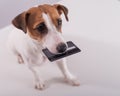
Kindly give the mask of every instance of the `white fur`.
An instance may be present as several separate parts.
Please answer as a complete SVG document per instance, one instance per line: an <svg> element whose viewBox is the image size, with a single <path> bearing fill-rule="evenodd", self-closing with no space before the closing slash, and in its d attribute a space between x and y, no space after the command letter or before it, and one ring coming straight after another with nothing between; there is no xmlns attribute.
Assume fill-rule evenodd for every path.
<svg viewBox="0 0 120 96"><path fill-rule="evenodd" d="M48 48L52 53L57 53L57 52L56 48L58 44L62 42L65 43L65 41L61 33L57 31L56 27L55 26L52 22L49 15L48 15L44 13L43 12L43 17L47 26L49 32L48 33L45 37L44 40L44 46Z"/></svg>
<svg viewBox="0 0 120 96"><path fill-rule="evenodd" d="M45 18L45 22L48 28L48 32L49 31L46 37L41 41L42 43L37 42L37 41L30 38L29 34L26 34L20 30L14 27L12 31L9 36L8 43L8 48L11 49L14 54L18 59L19 63L23 63L24 60L24 62L32 72L34 74L35 80L35 87L38 89L42 89L46 86L41 78L39 78L37 70L35 70L35 67L38 66L43 65L47 59L42 52L42 49L46 47L48 47L52 52L56 52L56 46L61 42L65 42L61 34L58 32L57 31L54 25L51 21L51 19L48 15L44 14L43 15L44 20ZM74 85L79 85L79 82L77 80L69 71L66 64L66 60L64 59L62 59L55 62L58 64L59 68L67 81L68 81Z"/></svg>

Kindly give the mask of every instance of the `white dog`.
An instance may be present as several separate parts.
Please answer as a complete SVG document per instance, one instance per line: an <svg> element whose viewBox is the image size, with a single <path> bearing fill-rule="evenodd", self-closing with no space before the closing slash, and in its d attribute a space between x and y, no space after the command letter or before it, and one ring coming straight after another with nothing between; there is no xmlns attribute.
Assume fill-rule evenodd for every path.
<svg viewBox="0 0 120 96"><path fill-rule="evenodd" d="M15 17L12 22L14 26L15 26L13 30L10 34L8 41L8 46L12 51L18 59L18 62L27 64L28 68L33 72L35 79L35 87L38 89L44 89L45 85L41 78L40 79L36 70L35 71L35 66L39 66L47 61L47 59L44 54L43 56L42 50L43 48L47 48L53 53L58 54L56 53L61 53L66 51L67 47L66 43L62 36L62 30L61 32L62 23L61 14L64 13L66 19L68 22L68 10L65 6L57 4L53 5L49 5L46 4L35 7L29 9L29 10L22 13ZM68 69L66 64L66 60L65 59L61 59L56 61L57 64L65 78L69 83L73 85L78 86L80 85L79 80L75 79L77 78L71 74Z"/></svg>

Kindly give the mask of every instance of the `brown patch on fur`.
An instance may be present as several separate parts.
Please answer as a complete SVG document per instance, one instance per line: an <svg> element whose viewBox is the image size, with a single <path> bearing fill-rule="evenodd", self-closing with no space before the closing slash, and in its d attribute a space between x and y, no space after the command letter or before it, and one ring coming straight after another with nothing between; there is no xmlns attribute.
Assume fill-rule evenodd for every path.
<svg viewBox="0 0 120 96"><path fill-rule="evenodd" d="M24 12L22 13L17 16L12 20L12 24L19 29L23 30L25 33L27 32L26 27L27 27L26 22L27 17L26 12Z"/></svg>
<svg viewBox="0 0 120 96"><path fill-rule="evenodd" d="M42 22L44 22L44 18L43 20L42 15L43 12L37 7L35 7L30 9L26 12L30 14L29 18L28 19L27 26L29 34L28 32L28 34L34 39L38 40L42 39L43 36L42 35L39 31L38 33L38 30L36 30L37 25L41 23Z"/></svg>
<svg viewBox="0 0 120 96"><path fill-rule="evenodd" d="M68 11L66 7L62 5L57 4L55 5L51 5L46 4L42 5L39 5L41 6L31 8L27 11L22 13L19 15L12 21L13 25L19 29L23 30L26 34L27 31L28 33L32 38L37 40L39 41L43 38L45 34L38 32L38 30L36 29L39 24L41 23L45 23L45 22L42 16L42 13L48 14L50 17L53 23L59 32L61 32L61 26L58 26L58 22L57 20L61 18L60 16L62 13L63 12L65 16L67 21L68 21L68 16L67 18ZM47 29L46 30L47 32Z"/></svg>
<svg viewBox="0 0 120 96"><path fill-rule="evenodd" d="M60 15L63 13L64 13L66 20L69 21L68 16L68 10L65 6L58 4L54 4L54 6L57 10Z"/></svg>
<svg viewBox="0 0 120 96"><path fill-rule="evenodd" d="M51 5L45 4L44 5L40 5L39 8L44 12L49 15L53 23L59 32L61 32L61 28L58 28L58 26L57 19L61 18L60 15L55 7Z"/></svg>

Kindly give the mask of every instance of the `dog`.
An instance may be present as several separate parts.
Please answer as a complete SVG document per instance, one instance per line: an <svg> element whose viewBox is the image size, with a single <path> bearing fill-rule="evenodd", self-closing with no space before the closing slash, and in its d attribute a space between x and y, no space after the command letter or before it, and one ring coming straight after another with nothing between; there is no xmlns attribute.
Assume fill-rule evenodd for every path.
<svg viewBox="0 0 120 96"><path fill-rule="evenodd" d="M14 54L17 58L18 59L18 63L22 63L26 64L33 74L34 75L35 83L35 88L41 90L45 88L45 85L43 80L38 75L38 73L36 69L34 68L42 65L47 61L48 61L46 56L42 53L42 49L44 48L48 48L51 52L56 54L65 52L67 49L67 45L62 35L62 21L61 16L63 13L67 21L69 20L68 17L68 10L64 5L56 4L52 5L48 4L42 4L44 5L39 5L35 7L30 8L29 10L25 11L17 16L12 20L13 28L13 29L9 36L8 42L8 47ZM79 80L73 75L72 75L68 69L65 58L62 59L58 60L57 59L56 63L61 71L66 81L75 86L79 86L80 84Z"/></svg>

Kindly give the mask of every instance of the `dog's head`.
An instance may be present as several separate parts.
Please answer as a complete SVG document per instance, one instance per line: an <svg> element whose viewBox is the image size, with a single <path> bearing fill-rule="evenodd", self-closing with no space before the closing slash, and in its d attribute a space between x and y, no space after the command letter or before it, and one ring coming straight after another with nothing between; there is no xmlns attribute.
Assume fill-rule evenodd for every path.
<svg viewBox="0 0 120 96"><path fill-rule="evenodd" d="M41 46L47 47L51 52L56 53L60 53L64 52L67 48L65 41L62 36L62 29L61 31L62 23L61 14L64 13L66 19L68 22L68 10L65 6L58 4L53 5L43 4L45 5L40 5L37 7L30 8L29 10L22 13L15 17L12 22L15 27L22 30L25 34L28 34L31 38L35 40L41 44L43 45Z"/></svg>

